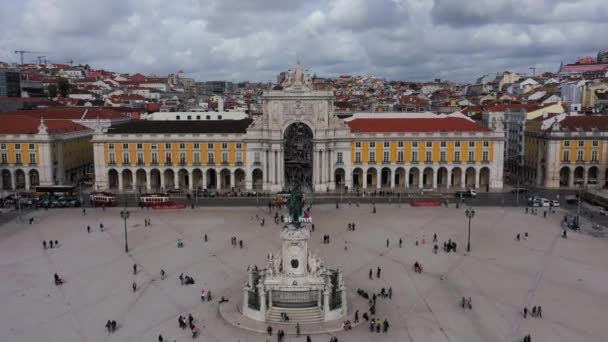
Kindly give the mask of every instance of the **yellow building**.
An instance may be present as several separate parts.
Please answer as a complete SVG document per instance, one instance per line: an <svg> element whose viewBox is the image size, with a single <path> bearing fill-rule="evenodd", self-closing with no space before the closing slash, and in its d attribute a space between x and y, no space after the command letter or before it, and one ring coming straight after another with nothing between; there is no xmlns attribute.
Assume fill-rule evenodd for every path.
<svg viewBox="0 0 608 342"><path fill-rule="evenodd" d="M40 120L24 115L0 115L0 188L7 190L23 189L28 190L39 185L52 185L75 184L79 178L92 170L93 162L93 153L91 141L92 131L85 127L68 120Z"/></svg>
<svg viewBox="0 0 608 342"><path fill-rule="evenodd" d="M529 180L539 186L550 188L571 188L581 186L595 188L603 188L606 184L606 173L608 166L608 117L602 116L587 116L561 114L543 118L528 121L526 135L526 144L524 158L524 176Z"/></svg>

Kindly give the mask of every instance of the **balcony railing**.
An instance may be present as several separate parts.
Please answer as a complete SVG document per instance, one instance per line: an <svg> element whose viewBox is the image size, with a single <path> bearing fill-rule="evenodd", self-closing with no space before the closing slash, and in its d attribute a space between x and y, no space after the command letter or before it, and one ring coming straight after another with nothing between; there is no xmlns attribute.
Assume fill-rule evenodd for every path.
<svg viewBox="0 0 608 342"><path fill-rule="evenodd" d="M427 161L429 160L425 161L425 164L433 164L433 161Z"/></svg>
<svg viewBox="0 0 608 342"><path fill-rule="evenodd" d="M180 166L185 166L187 164L185 160L181 160L179 163Z"/></svg>
<svg viewBox="0 0 608 342"><path fill-rule="evenodd" d="M164 164L166 166L172 166L173 165L172 161L165 161Z"/></svg>
<svg viewBox="0 0 608 342"><path fill-rule="evenodd" d="M396 163L399 164L404 164L404 160L397 160Z"/></svg>
<svg viewBox="0 0 608 342"><path fill-rule="evenodd" d="M336 163L334 164L339 165L344 165L343 161L336 161Z"/></svg>
<svg viewBox="0 0 608 342"><path fill-rule="evenodd" d="M470 160L466 162L469 164L475 164L475 161L474 160Z"/></svg>
<svg viewBox="0 0 608 342"><path fill-rule="evenodd" d="M27 165L32 166L37 166L37 163L35 162L31 162Z"/></svg>
<svg viewBox="0 0 608 342"><path fill-rule="evenodd" d="M145 164L143 160L138 160L137 163L138 166L143 166Z"/></svg>
<svg viewBox="0 0 608 342"><path fill-rule="evenodd" d="M158 166L158 161L153 161L149 164L152 166Z"/></svg>
<svg viewBox="0 0 608 342"><path fill-rule="evenodd" d="M255 166L261 166L261 162L259 161L254 161L252 165Z"/></svg>
<svg viewBox="0 0 608 342"><path fill-rule="evenodd" d="M15 164L16 165L22 165L24 164L20 161L16 161Z"/></svg>
<svg viewBox="0 0 608 342"><path fill-rule="evenodd" d="M200 166L201 164L201 162L200 161L196 161L191 164L194 166Z"/></svg>
<svg viewBox="0 0 608 342"><path fill-rule="evenodd" d="M228 166L229 164L229 162L227 161L222 161L221 164L223 166Z"/></svg>
<svg viewBox="0 0 608 342"><path fill-rule="evenodd" d="M572 162L568 159L569 160L564 159L563 161L562 159L562 163L566 164L570 164Z"/></svg>
<svg viewBox="0 0 608 342"><path fill-rule="evenodd" d="M368 164L376 164L376 161L374 160L370 160L369 159Z"/></svg>
<svg viewBox="0 0 608 342"><path fill-rule="evenodd" d="M482 160L482 164L488 164L491 162L488 160Z"/></svg>
<svg viewBox="0 0 608 342"><path fill-rule="evenodd" d="M454 160L453 163L456 164L461 164L461 161L459 160Z"/></svg>
<svg viewBox="0 0 608 342"><path fill-rule="evenodd" d="M440 160L439 163L442 164L447 164L447 160Z"/></svg>
<svg viewBox="0 0 608 342"><path fill-rule="evenodd" d="M390 161L389 160L385 160L381 163L384 164L390 164Z"/></svg>
<svg viewBox="0 0 608 342"><path fill-rule="evenodd" d="M207 162L207 165L210 166L215 166L215 161L213 160L211 160Z"/></svg>
<svg viewBox="0 0 608 342"><path fill-rule="evenodd" d="M243 166L243 162L241 161L236 161L235 165L238 166Z"/></svg>
<svg viewBox="0 0 608 342"><path fill-rule="evenodd" d="M419 161L417 160L413 160L412 159L411 164L419 164Z"/></svg>
<svg viewBox="0 0 608 342"><path fill-rule="evenodd" d="M116 162L114 161L110 161L109 160L108 165L113 166L117 165L116 164Z"/></svg>

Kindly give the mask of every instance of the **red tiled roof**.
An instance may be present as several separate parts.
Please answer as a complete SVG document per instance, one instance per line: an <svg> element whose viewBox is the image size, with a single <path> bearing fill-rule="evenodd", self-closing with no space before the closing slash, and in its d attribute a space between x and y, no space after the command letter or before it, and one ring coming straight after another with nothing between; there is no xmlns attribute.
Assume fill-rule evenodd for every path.
<svg viewBox="0 0 608 342"><path fill-rule="evenodd" d="M401 97L400 102L400 103L405 105L407 104L411 104L425 106L429 104L429 101L426 100L416 96L410 95L405 95Z"/></svg>
<svg viewBox="0 0 608 342"><path fill-rule="evenodd" d="M348 126L355 132L371 133L372 132L453 132L457 131L462 132L489 132L490 130L466 119L462 118L457 118L450 117L446 118L403 118L355 119L347 122Z"/></svg>
<svg viewBox="0 0 608 342"><path fill-rule="evenodd" d="M40 120L29 116L21 115L0 115L0 134L38 134L38 127L40 124ZM75 123L69 120L45 120L45 123L48 128L48 132L54 134L67 133L72 132L90 130L86 127Z"/></svg>
<svg viewBox="0 0 608 342"><path fill-rule="evenodd" d="M497 104L486 106L483 109L484 112L503 112L509 109L515 110L520 109L524 109L527 111L534 111L543 107L536 104L522 104L508 103L506 104Z"/></svg>
<svg viewBox="0 0 608 342"><path fill-rule="evenodd" d="M52 107L54 108L49 108L29 110L16 111L4 113L0 113L0 117L7 115L15 115L32 117L38 120L43 117L46 119L54 119L77 120L84 118L90 120L99 118L100 119L124 119L125 116L115 110L103 108L79 107Z"/></svg>
<svg viewBox="0 0 608 342"><path fill-rule="evenodd" d="M571 64L569 65L565 65L561 68L560 72L578 72L599 71L603 71L608 69L608 64Z"/></svg>
<svg viewBox="0 0 608 342"><path fill-rule="evenodd" d="M608 131L608 116L600 116L596 115L592 116L568 116L558 124L563 128L571 131L575 131L579 128L584 131L590 131L595 128L601 131Z"/></svg>

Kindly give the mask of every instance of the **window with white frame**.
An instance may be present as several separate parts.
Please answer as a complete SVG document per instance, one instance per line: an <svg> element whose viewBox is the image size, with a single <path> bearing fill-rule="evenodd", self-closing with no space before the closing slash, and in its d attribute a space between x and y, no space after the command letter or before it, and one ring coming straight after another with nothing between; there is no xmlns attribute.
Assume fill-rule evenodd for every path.
<svg viewBox="0 0 608 342"><path fill-rule="evenodd" d="M417 163L418 161L418 151L412 151L412 162L413 162Z"/></svg>
<svg viewBox="0 0 608 342"><path fill-rule="evenodd" d="M483 151L482 154L482 161L485 162L489 162L489 151Z"/></svg>
<svg viewBox="0 0 608 342"><path fill-rule="evenodd" d="M166 143L165 145L165 149L171 149L172 147L170 143Z"/></svg>
<svg viewBox="0 0 608 342"><path fill-rule="evenodd" d="M36 153L32 152L30 152L29 155L29 164L33 165L36 164Z"/></svg>
<svg viewBox="0 0 608 342"><path fill-rule="evenodd" d="M369 161L370 163L374 163L376 161L375 158L375 151L370 151L369 154Z"/></svg>
<svg viewBox="0 0 608 342"><path fill-rule="evenodd" d="M166 152L165 155L165 163L169 164L172 163L172 156L171 152Z"/></svg>
<svg viewBox="0 0 608 342"><path fill-rule="evenodd" d="M447 146L447 142L445 141L441 141L440 143L440 147L442 148L446 148Z"/></svg>
<svg viewBox="0 0 608 342"><path fill-rule="evenodd" d="M108 144L108 148L111 150L115 149L115 145L113 143L109 143L111 144Z"/></svg>
<svg viewBox="0 0 608 342"><path fill-rule="evenodd" d="M376 146L375 145L375 141L374 143L373 141L369 143L369 147L371 148L375 148Z"/></svg>
<svg viewBox="0 0 608 342"><path fill-rule="evenodd" d="M385 147L383 148L389 148L390 147L390 143L387 141L385 141L383 146Z"/></svg>
<svg viewBox="0 0 608 342"><path fill-rule="evenodd" d="M151 144L151 148L152 150L156 150L157 148L157 144Z"/></svg>
<svg viewBox="0 0 608 342"><path fill-rule="evenodd" d="M568 140L564 141L564 145L565 147L569 147L570 146L570 142L571 141Z"/></svg>
<svg viewBox="0 0 608 342"><path fill-rule="evenodd" d="M446 156L447 152L445 151L441 151L440 154L440 160L441 162L445 162L447 161L447 157Z"/></svg>
<svg viewBox="0 0 608 342"><path fill-rule="evenodd" d="M228 162L228 153L226 152L222 152L222 162L223 164L227 164Z"/></svg>
<svg viewBox="0 0 608 342"><path fill-rule="evenodd" d="M596 147L600 144L599 143L597 140L593 140L592 142L592 146L595 147Z"/></svg>
<svg viewBox="0 0 608 342"><path fill-rule="evenodd" d="M383 154L383 162L385 162L385 163L390 161L390 155L389 151L384 151Z"/></svg>
<svg viewBox="0 0 608 342"><path fill-rule="evenodd" d="M242 151L237 151L236 154L236 162L238 163L242 163Z"/></svg>
<svg viewBox="0 0 608 342"><path fill-rule="evenodd" d="M212 143L208 143L208 149L213 149L214 148L214 144Z"/></svg>
<svg viewBox="0 0 608 342"><path fill-rule="evenodd" d="M228 148L228 144L226 143L222 143L221 148L223 149L227 149Z"/></svg>
<svg viewBox="0 0 608 342"><path fill-rule="evenodd" d="M123 164L129 164L130 162L130 156L128 152L123 152L123 156L122 154L123 160Z"/></svg>
<svg viewBox="0 0 608 342"><path fill-rule="evenodd" d="M582 150L578 150L577 153L577 161L583 161L584 157L584 151Z"/></svg>
<svg viewBox="0 0 608 342"><path fill-rule="evenodd" d="M469 147L475 147L475 142L473 141L469 141L468 144Z"/></svg>
<svg viewBox="0 0 608 342"><path fill-rule="evenodd" d="M592 153L592 161L598 161L598 152L597 150L593 150Z"/></svg>
<svg viewBox="0 0 608 342"><path fill-rule="evenodd" d="M459 151L455 151L454 154L454 162L460 162L461 160L461 152Z"/></svg>
<svg viewBox="0 0 608 342"><path fill-rule="evenodd" d="M242 149L242 143L236 143L236 149Z"/></svg>
<svg viewBox="0 0 608 342"><path fill-rule="evenodd" d="M469 151L468 154L468 162L474 162L475 160L474 151Z"/></svg>
<svg viewBox="0 0 608 342"><path fill-rule="evenodd" d="M193 155L194 161L194 163L199 164L201 162L200 157L200 152L196 151L196 153L195 151Z"/></svg>
<svg viewBox="0 0 608 342"><path fill-rule="evenodd" d="M564 150L563 153L563 161L570 161L570 151L568 150Z"/></svg>
<svg viewBox="0 0 608 342"><path fill-rule="evenodd" d="M255 152L254 155L254 162L256 163L260 163L260 152Z"/></svg>
<svg viewBox="0 0 608 342"><path fill-rule="evenodd" d="M137 143L137 146L136 146L138 150L144 149L143 148L143 144L141 143Z"/></svg>
<svg viewBox="0 0 608 342"><path fill-rule="evenodd" d="M361 152L355 152L355 163L361 163Z"/></svg>
<svg viewBox="0 0 608 342"><path fill-rule="evenodd" d="M433 146L433 142L431 141L427 141L426 143L426 147L432 147Z"/></svg>
<svg viewBox="0 0 608 342"><path fill-rule="evenodd" d="M432 162L432 151L426 151L425 162Z"/></svg>
<svg viewBox="0 0 608 342"><path fill-rule="evenodd" d="M144 156L143 152L138 152L137 155L137 163L139 164L143 164L144 162Z"/></svg>
<svg viewBox="0 0 608 342"><path fill-rule="evenodd" d="M489 147L489 141L483 141L483 147Z"/></svg>
<svg viewBox="0 0 608 342"><path fill-rule="evenodd" d="M151 163L156 165L157 163L158 165L158 153L156 152L152 152L151 155Z"/></svg>
<svg viewBox="0 0 608 342"><path fill-rule="evenodd" d="M341 152L337 152L337 163L342 164L343 162L343 153Z"/></svg>
<svg viewBox="0 0 608 342"><path fill-rule="evenodd" d="M403 141L399 141L398 143L398 147L402 148L403 146L404 148L404 142Z"/></svg>
<svg viewBox="0 0 608 342"><path fill-rule="evenodd" d="M585 146L584 145L584 140L579 140L578 142L578 146L581 147Z"/></svg>
<svg viewBox="0 0 608 342"><path fill-rule="evenodd" d="M397 161L399 162L403 162L404 160L404 151L398 151L397 154Z"/></svg>
<svg viewBox="0 0 608 342"><path fill-rule="evenodd" d="M29 150L35 150L35 144L29 144Z"/></svg>
<svg viewBox="0 0 608 342"><path fill-rule="evenodd" d="M16 160L16 164L22 164L22 156L20 152L18 153L16 153L15 156Z"/></svg>
<svg viewBox="0 0 608 342"><path fill-rule="evenodd" d="M186 148L186 144L184 143L180 143L179 146L180 149L185 149Z"/></svg>
<svg viewBox="0 0 608 342"><path fill-rule="evenodd" d="M116 164L115 157L115 153L109 153L109 164L113 164L112 165Z"/></svg>
<svg viewBox="0 0 608 342"><path fill-rule="evenodd" d="M412 146L413 148L417 148L418 147L418 143L419 142L416 141L412 142Z"/></svg>
<svg viewBox="0 0 608 342"><path fill-rule="evenodd" d="M356 148L360 148L361 146L361 142L355 142L355 146Z"/></svg>
<svg viewBox="0 0 608 342"><path fill-rule="evenodd" d="M209 152L208 155L208 162L209 164L213 164L215 163L214 158L214 152Z"/></svg>
<svg viewBox="0 0 608 342"><path fill-rule="evenodd" d="M180 152L179 156L180 160L180 164L185 164L186 162L186 153L184 152Z"/></svg>
<svg viewBox="0 0 608 342"><path fill-rule="evenodd" d="M194 143L193 146L194 149L200 149L200 143Z"/></svg>
<svg viewBox="0 0 608 342"><path fill-rule="evenodd" d="M461 148L461 142L459 141L455 141L455 147L459 148L460 146Z"/></svg>
<svg viewBox="0 0 608 342"><path fill-rule="evenodd" d="M21 148L21 144L17 143L18 144L14 144L15 150L20 150Z"/></svg>
<svg viewBox="0 0 608 342"><path fill-rule="evenodd" d="M127 143L123 143L122 146L123 149L128 150L129 148L129 144Z"/></svg>

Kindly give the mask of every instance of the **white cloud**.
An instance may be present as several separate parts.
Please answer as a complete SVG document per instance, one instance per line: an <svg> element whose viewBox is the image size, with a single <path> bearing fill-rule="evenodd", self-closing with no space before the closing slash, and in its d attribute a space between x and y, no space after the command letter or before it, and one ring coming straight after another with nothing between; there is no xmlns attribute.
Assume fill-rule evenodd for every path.
<svg viewBox="0 0 608 342"><path fill-rule="evenodd" d="M315 74L329 76L345 73L378 75L393 79L431 79L438 77L470 81L482 74L512 69L524 71L531 65L558 66L561 60L568 61L608 48L608 14L608 7L603 0L313 0L184 0L176 1L154 0L0 0L0 18L4 28L0 33L0 61L18 61L13 49L47 51L47 59L61 63L69 60L117 71L165 74L181 69L198 79L265 80L275 79L276 74L292 66L298 58ZM29 55L26 62L36 57Z"/></svg>

